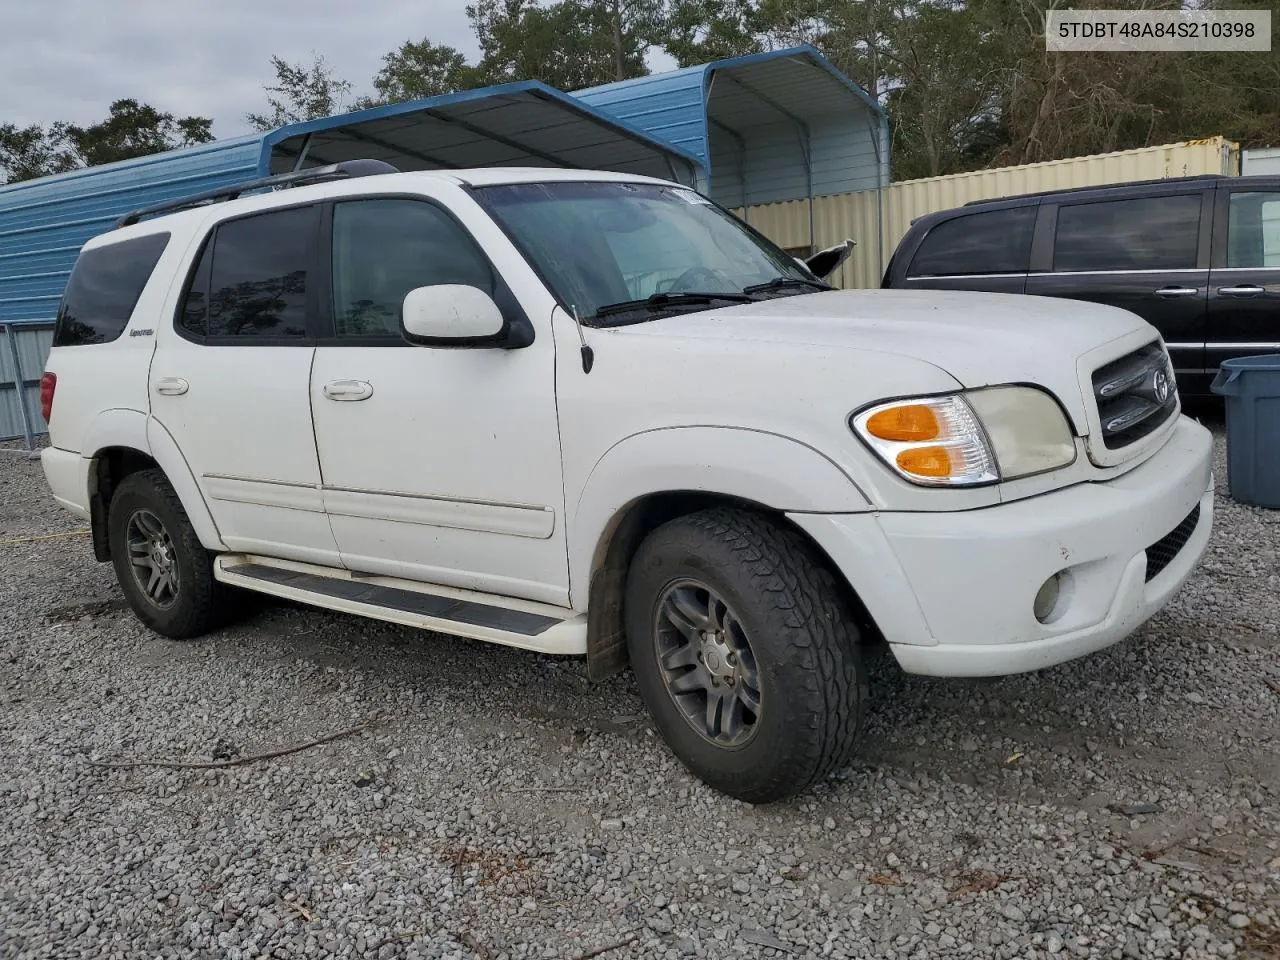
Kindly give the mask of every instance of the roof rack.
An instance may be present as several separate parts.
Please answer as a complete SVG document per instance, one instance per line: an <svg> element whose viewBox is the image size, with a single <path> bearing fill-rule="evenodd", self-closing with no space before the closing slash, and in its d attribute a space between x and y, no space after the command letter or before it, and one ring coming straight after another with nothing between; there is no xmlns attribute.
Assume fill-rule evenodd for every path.
<svg viewBox="0 0 1280 960"><path fill-rule="evenodd" d="M235 199L245 192L258 189L294 187L333 180L401 172L395 165L374 159L356 159L304 170L271 176L215 189L133 211L119 218L115 224L115 229L135 224L145 217L189 209L215 202Z"/></svg>
<svg viewBox="0 0 1280 960"><path fill-rule="evenodd" d="M1092 184L1073 187L1060 188L968 201L963 206L973 205L1042 196L1054 196L1068 193L1115 188L1139 187L1163 183L1189 182L1226 179L1226 174L1199 174L1176 177L1167 177L1133 181L1126 181L1104 184Z"/></svg>

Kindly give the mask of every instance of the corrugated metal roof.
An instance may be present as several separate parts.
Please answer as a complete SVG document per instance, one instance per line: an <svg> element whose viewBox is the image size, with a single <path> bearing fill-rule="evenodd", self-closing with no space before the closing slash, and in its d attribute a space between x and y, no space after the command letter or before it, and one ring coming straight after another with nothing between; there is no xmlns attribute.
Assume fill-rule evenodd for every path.
<svg viewBox="0 0 1280 960"><path fill-rule="evenodd" d="M675 145L699 158L703 163L709 165L705 101L707 64L608 84L574 92L574 97Z"/></svg>
<svg viewBox="0 0 1280 960"><path fill-rule="evenodd" d="M0 187L0 320L51 319L80 248L89 238L110 229L115 218L123 212L251 178L257 173L262 148L260 135L216 142Z"/></svg>
<svg viewBox="0 0 1280 960"><path fill-rule="evenodd" d="M525 81L400 103L287 126L266 136L263 147L273 150L273 172L288 168L305 147L309 161L319 164L366 157L388 160L402 169L439 169L480 166L544 166L611 170L656 176L693 183L701 161L678 146L538 81Z"/></svg>

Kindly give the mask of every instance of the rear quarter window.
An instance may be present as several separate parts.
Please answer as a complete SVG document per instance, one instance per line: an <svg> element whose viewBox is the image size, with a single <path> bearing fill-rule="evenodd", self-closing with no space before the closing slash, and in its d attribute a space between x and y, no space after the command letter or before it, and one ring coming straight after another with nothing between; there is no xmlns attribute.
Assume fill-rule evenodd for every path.
<svg viewBox="0 0 1280 960"><path fill-rule="evenodd" d="M61 301L55 327L53 347L108 343L117 339L126 327L141 295L170 239L168 232L148 235L104 245L82 252L75 263Z"/></svg>
<svg viewBox="0 0 1280 960"><path fill-rule="evenodd" d="M1030 205L1007 209L960 215L942 222L931 228L913 258L907 270L907 277L921 277L947 275L972 275L1025 272L1028 268L1037 207Z"/></svg>

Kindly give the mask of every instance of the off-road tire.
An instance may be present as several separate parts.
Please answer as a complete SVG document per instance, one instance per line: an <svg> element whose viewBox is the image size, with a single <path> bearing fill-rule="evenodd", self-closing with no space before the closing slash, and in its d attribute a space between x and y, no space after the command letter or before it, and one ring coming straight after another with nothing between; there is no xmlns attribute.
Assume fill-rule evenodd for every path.
<svg viewBox="0 0 1280 960"><path fill-rule="evenodd" d="M161 470L150 469L130 474L120 483L110 502L107 523L112 561L119 584L135 614L155 632L172 639L192 639L227 623L244 609L241 593L215 580L213 574L213 557L200 542L176 493ZM135 578L130 560L127 533L129 522L138 510L147 510L162 522L172 541L178 584L172 605L162 609L152 602Z"/></svg>
<svg viewBox="0 0 1280 960"><path fill-rule="evenodd" d="M761 513L719 507L672 520L648 534L632 560L626 585L625 612L630 659L643 697L660 732L677 757L696 776L719 791L748 802L765 803L793 796L846 765L861 735L868 688L859 642L861 636L842 589L822 558L802 536L780 520ZM739 747L718 745L694 729L669 693L658 660L656 629L659 602L669 585L692 577L718 592L746 631L759 673L761 709L753 736Z"/></svg>

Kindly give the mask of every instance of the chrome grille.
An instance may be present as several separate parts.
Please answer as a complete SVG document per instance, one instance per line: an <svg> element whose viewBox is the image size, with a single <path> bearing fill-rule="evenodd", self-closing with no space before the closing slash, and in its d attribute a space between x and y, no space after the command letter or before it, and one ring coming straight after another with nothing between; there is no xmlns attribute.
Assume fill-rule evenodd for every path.
<svg viewBox="0 0 1280 960"><path fill-rule="evenodd" d="M1103 442L1109 450L1122 448L1154 432L1175 413L1178 403L1174 374L1164 351L1158 343L1151 343L1096 370L1091 377L1101 425Z"/></svg>

